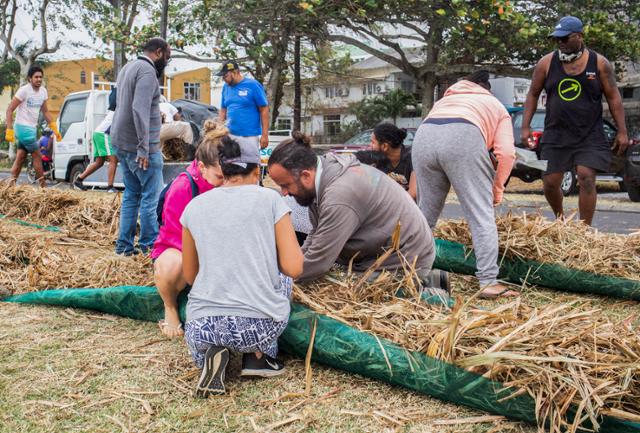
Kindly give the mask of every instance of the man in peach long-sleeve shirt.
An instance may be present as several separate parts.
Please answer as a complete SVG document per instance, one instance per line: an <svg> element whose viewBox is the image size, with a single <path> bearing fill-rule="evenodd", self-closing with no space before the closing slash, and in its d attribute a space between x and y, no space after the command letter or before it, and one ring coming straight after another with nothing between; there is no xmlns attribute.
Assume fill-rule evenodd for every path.
<svg viewBox="0 0 640 433"><path fill-rule="evenodd" d="M477 263L476 275L483 289L482 296L491 298L508 295L517 295L497 280L498 274L498 240L494 209L502 200L505 184L511 172L515 158L514 138L510 116L503 105L490 93L489 75L488 71L479 71L450 87L432 109L416 134L412 148L412 160L417 179L418 203L430 226L434 228L445 204L445 199L452 185L457 195L466 219L470 226ZM497 166L493 165L490 152L497 158Z"/></svg>

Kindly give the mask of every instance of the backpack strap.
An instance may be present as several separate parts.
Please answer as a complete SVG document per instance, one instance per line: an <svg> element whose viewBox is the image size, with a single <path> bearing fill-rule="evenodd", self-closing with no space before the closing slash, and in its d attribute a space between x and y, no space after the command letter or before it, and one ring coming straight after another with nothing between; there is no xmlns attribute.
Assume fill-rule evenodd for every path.
<svg viewBox="0 0 640 433"><path fill-rule="evenodd" d="M192 198L196 197L199 194L199 190L198 186L193 178L193 177L189 172L185 170L185 172L190 182L191 186L192 194Z"/></svg>

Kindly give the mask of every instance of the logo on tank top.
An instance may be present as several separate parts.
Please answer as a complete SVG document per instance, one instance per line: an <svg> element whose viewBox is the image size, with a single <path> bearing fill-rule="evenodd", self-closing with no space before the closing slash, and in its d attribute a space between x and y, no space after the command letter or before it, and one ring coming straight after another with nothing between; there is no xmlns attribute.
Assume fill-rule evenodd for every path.
<svg viewBox="0 0 640 433"><path fill-rule="evenodd" d="M561 99L567 102L573 101L579 97L581 93L582 88L580 83L576 80L572 78L564 78L558 85L558 94Z"/></svg>
<svg viewBox="0 0 640 433"><path fill-rule="evenodd" d="M595 80L596 78L596 72L586 72L586 76L588 80Z"/></svg>

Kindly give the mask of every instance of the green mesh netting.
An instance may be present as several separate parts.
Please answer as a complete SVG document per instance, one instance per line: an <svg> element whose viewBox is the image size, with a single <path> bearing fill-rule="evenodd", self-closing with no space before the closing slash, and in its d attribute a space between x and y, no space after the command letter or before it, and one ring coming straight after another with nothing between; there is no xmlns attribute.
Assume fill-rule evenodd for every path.
<svg viewBox="0 0 640 433"><path fill-rule="evenodd" d="M292 309L288 326L280 339L281 348L290 353L301 357L305 356L315 321L316 331L312 360L340 369L408 388L440 399L508 417L512 419L535 423L535 401L526 394L507 400L499 401L514 391L495 381L491 381L453 365L431 358L420 352L409 351L391 342L360 331L294 303ZM54 305L95 310L140 320L155 321L163 317L163 302L154 287L122 286L102 289L69 289L34 292L7 298L8 302ZM603 417L600 432L623 433L640 433L640 423L633 423L610 417ZM183 293L180 298L180 312L183 319L186 297Z"/></svg>
<svg viewBox="0 0 640 433"><path fill-rule="evenodd" d="M33 223L16 218L12 218L8 217L4 214L0 214L0 219L7 218L8 221L21 225L40 229L48 231L57 232L61 231L59 227L55 226L46 226L38 224Z"/></svg>
<svg viewBox="0 0 640 433"><path fill-rule="evenodd" d="M528 260L504 258L501 262L500 269L500 278L518 284L525 282L549 288L581 293L588 293L633 300L640 301L640 281L607 276L568 268L559 265L542 263ZM472 250L461 244L440 239L436 239L436 256L434 267L452 272L473 275L476 270L476 260Z"/></svg>

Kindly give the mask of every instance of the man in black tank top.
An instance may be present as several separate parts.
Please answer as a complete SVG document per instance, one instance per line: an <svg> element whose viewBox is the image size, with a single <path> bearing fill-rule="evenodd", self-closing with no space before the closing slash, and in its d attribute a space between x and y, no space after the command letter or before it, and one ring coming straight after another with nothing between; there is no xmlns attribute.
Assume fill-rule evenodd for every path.
<svg viewBox="0 0 640 433"><path fill-rule="evenodd" d="M629 144L622 103L611 64L601 55L585 47L582 22L576 17L566 16L559 21L550 37L554 38L559 49L544 56L535 67L529 92L526 99L521 132L522 144L531 144L530 123L537 106L540 93L544 89L547 95L545 126L541 141L541 159L549 161L543 179L545 196L557 217L563 217L563 195L560 187L564 172L576 169L580 187L579 194L579 206L580 218L587 224L591 224L597 200L595 180L596 173L608 171L612 154L604 134L602 114L602 95L604 94L617 127L614 149L620 156L625 152Z"/></svg>

